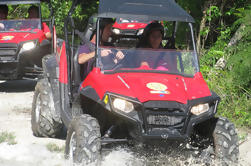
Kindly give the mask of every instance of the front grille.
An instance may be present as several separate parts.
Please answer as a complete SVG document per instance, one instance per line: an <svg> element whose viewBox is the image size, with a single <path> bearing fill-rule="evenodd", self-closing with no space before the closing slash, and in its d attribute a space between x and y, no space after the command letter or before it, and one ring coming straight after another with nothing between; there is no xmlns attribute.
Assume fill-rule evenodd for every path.
<svg viewBox="0 0 251 166"><path fill-rule="evenodd" d="M171 132L179 134L184 134L186 124L189 119L189 117L188 108L186 104L178 103L180 102L170 101L150 101L143 103L143 108L141 112L139 115L143 121L143 126L142 126L147 133L154 133L154 131L162 131L162 130Z"/></svg>
<svg viewBox="0 0 251 166"><path fill-rule="evenodd" d="M0 56L9 56L17 54L16 53L16 49L4 49L0 48Z"/></svg>
<svg viewBox="0 0 251 166"><path fill-rule="evenodd" d="M175 108L177 109L165 108L145 108L142 113L143 113L144 125L146 131L150 132L156 129L164 129L172 131L176 131L180 133L181 133L185 123L187 117L186 112L186 111L181 109Z"/></svg>
<svg viewBox="0 0 251 166"><path fill-rule="evenodd" d="M0 43L0 60L5 60L5 59L7 60L16 59L17 52L18 48L18 45L14 43Z"/></svg>
<svg viewBox="0 0 251 166"><path fill-rule="evenodd" d="M176 126L184 123L186 115L184 111L177 109L170 109L166 108L168 109L147 109L144 111L146 115L146 120L148 125L163 126L167 127L170 126Z"/></svg>
<svg viewBox="0 0 251 166"><path fill-rule="evenodd" d="M147 118L147 122L149 125L166 126L176 126L182 124L184 120L184 117L179 116L175 116L159 115L148 115Z"/></svg>
<svg viewBox="0 0 251 166"><path fill-rule="evenodd" d="M134 29L125 29L127 30L122 30L121 33L124 34L136 34L137 31Z"/></svg>

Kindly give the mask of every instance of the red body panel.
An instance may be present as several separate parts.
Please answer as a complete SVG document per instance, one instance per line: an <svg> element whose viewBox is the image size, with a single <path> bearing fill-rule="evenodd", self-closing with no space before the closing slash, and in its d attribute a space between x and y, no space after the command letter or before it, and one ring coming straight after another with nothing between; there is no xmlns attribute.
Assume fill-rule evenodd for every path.
<svg viewBox="0 0 251 166"><path fill-rule="evenodd" d="M117 28L122 30L127 29L137 29L135 30L140 29L144 29L147 25L147 23L124 23L118 24L116 21L113 26L113 28Z"/></svg>
<svg viewBox="0 0 251 166"><path fill-rule="evenodd" d="M141 103L153 100L157 100L174 101L186 104L188 99L189 100L208 96L212 96L209 89L201 74L197 72L193 78L184 77L179 75L162 74L154 73L125 73L109 74L105 74L101 73L99 69L95 68L93 70L87 77L81 86L83 88L87 86L90 86L95 89L101 100L106 92L110 92L138 99ZM161 92L153 93L152 89L147 88L147 83L159 83L166 86L167 88L163 93Z"/></svg>
<svg viewBox="0 0 251 166"><path fill-rule="evenodd" d="M65 46L65 42L64 41L60 49L56 51L59 51L58 54L60 56L59 69L60 69L59 72L59 82L64 83L62 84L66 84L68 83L68 79L67 64L66 50Z"/></svg>
<svg viewBox="0 0 251 166"><path fill-rule="evenodd" d="M0 33L0 43L15 43L17 44L21 42L32 40L38 39L39 43L41 43L45 38L46 40L46 38L42 30L36 29L38 30L34 30L35 32L36 33L22 32L14 32Z"/></svg>

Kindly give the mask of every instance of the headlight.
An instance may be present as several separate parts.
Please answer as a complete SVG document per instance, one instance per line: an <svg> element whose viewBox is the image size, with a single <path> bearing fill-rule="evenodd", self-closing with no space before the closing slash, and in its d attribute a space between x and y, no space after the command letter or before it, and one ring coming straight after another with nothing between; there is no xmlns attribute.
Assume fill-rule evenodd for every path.
<svg viewBox="0 0 251 166"><path fill-rule="evenodd" d="M35 42L31 41L33 42L28 42L23 44L22 49L25 51L31 50L31 49L35 48L36 44L35 46Z"/></svg>
<svg viewBox="0 0 251 166"><path fill-rule="evenodd" d="M113 101L113 103L112 103L114 108L124 112L127 113L129 113L134 110L134 107L132 103L123 99L117 98L116 97Z"/></svg>
<svg viewBox="0 0 251 166"><path fill-rule="evenodd" d="M144 31L144 29L140 29L137 33L137 35L142 35Z"/></svg>
<svg viewBox="0 0 251 166"><path fill-rule="evenodd" d="M192 114L197 115L201 114L209 110L209 104L207 103L205 104L200 104L192 107L191 112Z"/></svg>
<svg viewBox="0 0 251 166"><path fill-rule="evenodd" d="M118 29L113 29L112 31L116 34L120 34L120 30Z"/></svg>

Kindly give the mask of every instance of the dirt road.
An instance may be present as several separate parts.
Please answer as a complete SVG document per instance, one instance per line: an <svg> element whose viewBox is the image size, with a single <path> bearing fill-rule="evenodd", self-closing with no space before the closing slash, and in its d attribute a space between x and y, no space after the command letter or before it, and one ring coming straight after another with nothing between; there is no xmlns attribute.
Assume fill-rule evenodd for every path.
<svg viewBox="0 0 251 166"><path fill-rule="evenodd" d="M64 140L57 139L43 138L34 137L32 134L30 121L31 117L30 115L32 102L33 92L36 82L34 81L25 81L23 80L19 81L7 81L9 82L0 81L0 133L3 132L13 133L15 137L16 144L12 145L8 145L7 143L0 143L0 166L35 166L69 166L69 161L64 160L63 152L49 151L47 147L52 144L62 149L63 149L65 144ZM136 156L131 152L126 149L120 148L122 149L117 149L105 155L102 162L102 166L114 166L118 165L122 166L125 165L134 166L145 165L143 159ZM245 141L240 145L240 154L241 158L240 165L247 166L251 166L251 135L249 134Z"/></svg>

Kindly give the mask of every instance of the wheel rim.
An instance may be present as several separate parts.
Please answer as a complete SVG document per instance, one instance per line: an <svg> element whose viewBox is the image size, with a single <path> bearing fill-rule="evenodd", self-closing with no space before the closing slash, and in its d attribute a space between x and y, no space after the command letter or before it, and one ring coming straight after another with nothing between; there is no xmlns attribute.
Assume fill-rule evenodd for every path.
<svg viewBox="0 0 251 166"><path fill-rule="evenodd" d="M74 132L73 132L70 139L69 150L69 158L72 165L74 165L74 156L76 149L76 138L75 137L76 133Z"/></svg>
<svg viewBox="0 0 251 166"><path fill-rule="evenodd" d="M36 121L38 124L40 115L41 108L41 104L40 93L39 93L36 100L36 104L35 113Z"/></svg>

